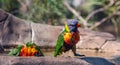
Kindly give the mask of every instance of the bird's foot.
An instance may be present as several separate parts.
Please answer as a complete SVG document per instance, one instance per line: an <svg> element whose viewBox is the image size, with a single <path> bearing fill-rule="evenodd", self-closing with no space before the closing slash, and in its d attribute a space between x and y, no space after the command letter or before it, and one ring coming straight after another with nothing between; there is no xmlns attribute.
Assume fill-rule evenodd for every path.
<svg viewBox="0 0 120 65"><path fill-rule="evenodd" d="M84 55L80 55L82 54L75 53L74 56L86 56Z"/></svg>

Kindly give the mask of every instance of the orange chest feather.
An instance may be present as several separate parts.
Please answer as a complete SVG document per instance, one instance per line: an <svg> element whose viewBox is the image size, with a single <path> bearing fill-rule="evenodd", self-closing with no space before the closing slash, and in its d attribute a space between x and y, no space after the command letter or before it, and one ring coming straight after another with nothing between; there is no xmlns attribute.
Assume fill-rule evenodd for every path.
<svg viewBox="0 0 120 65"><path fill-rule="evenodd" d="M64 35L64 39L65 43L69 44L70 45L77 44L77 43L80 39L79 32L75 32L77 33L65 33Z"/></svg>

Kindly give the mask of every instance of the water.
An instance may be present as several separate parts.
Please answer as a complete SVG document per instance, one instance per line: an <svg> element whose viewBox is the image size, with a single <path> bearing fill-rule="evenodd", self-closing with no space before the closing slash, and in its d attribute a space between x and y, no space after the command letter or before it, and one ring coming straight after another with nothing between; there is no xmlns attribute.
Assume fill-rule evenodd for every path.
<svg viewBox="0 0 120 65"><path fill-rule="evenodd" d="M113 56L120 55L120 52L97 52L94 50L77 50L77 53L80 54L85 55L85 57L97 57L110 58ZM47 56L53 56L54 50L55 49L41 49L44 55ZM8 54L10 50L5 50L5 52L4 53L0 53L0 55L7 56L8 56ZM74 54L71 52L67 53L66 54L70 56Z"/></svg>
<svg viewBox="0 0 120 65"><path fill-rule="evenodd" d="M114 56L120 55L120 52L97 52L94 50L77 50L77 53L80 54L85 55L85 57L97 57L110 58ZM42 50L45 56L53 56L54 50L53 49L51 50ZM69 55L74 55L71 53L69 53ZM67 54L68 54L68 53L67 52Z"/></svg>

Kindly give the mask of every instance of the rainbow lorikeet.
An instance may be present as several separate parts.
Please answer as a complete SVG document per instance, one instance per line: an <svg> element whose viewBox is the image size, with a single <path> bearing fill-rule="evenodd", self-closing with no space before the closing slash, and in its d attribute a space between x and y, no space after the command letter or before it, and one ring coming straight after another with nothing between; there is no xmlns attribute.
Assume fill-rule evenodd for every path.
<svg viewBox="0 0 120 65"><path fill-rule="evenodd" d="M40 49L35 43L31 42L28 42L24 45L19 45L15 48L10 51L9 54L9 55L14 56L44 56L41 50Z"/></svg>
<svg viewBox="0 0 120 65"><path fill-rule="evenodd" d="M72 49L72 50L75 56L76 54L76 45L77 43L80 39L78 28L79 26L80 28L80 23L77 21L79 20L71 19L69 20L68 20L64 27L63 31L62 31L58 37L58 38L55 49L54 54L55 57L58 55L62 54L62 52L65 52L71 49Z"/></svg>

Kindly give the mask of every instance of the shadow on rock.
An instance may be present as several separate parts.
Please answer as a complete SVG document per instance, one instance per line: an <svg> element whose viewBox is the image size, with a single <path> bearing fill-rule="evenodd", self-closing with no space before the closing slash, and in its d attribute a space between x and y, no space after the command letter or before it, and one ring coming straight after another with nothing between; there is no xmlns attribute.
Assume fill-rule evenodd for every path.
<svg viewBox="0 0 120 65"><path fill-rule="evenodd" d="M106 59L97 57L85 57L83 58L79 58L83 60L84 60L89 63L93 65L115 65L115 64L111 62Z"/></svg>

